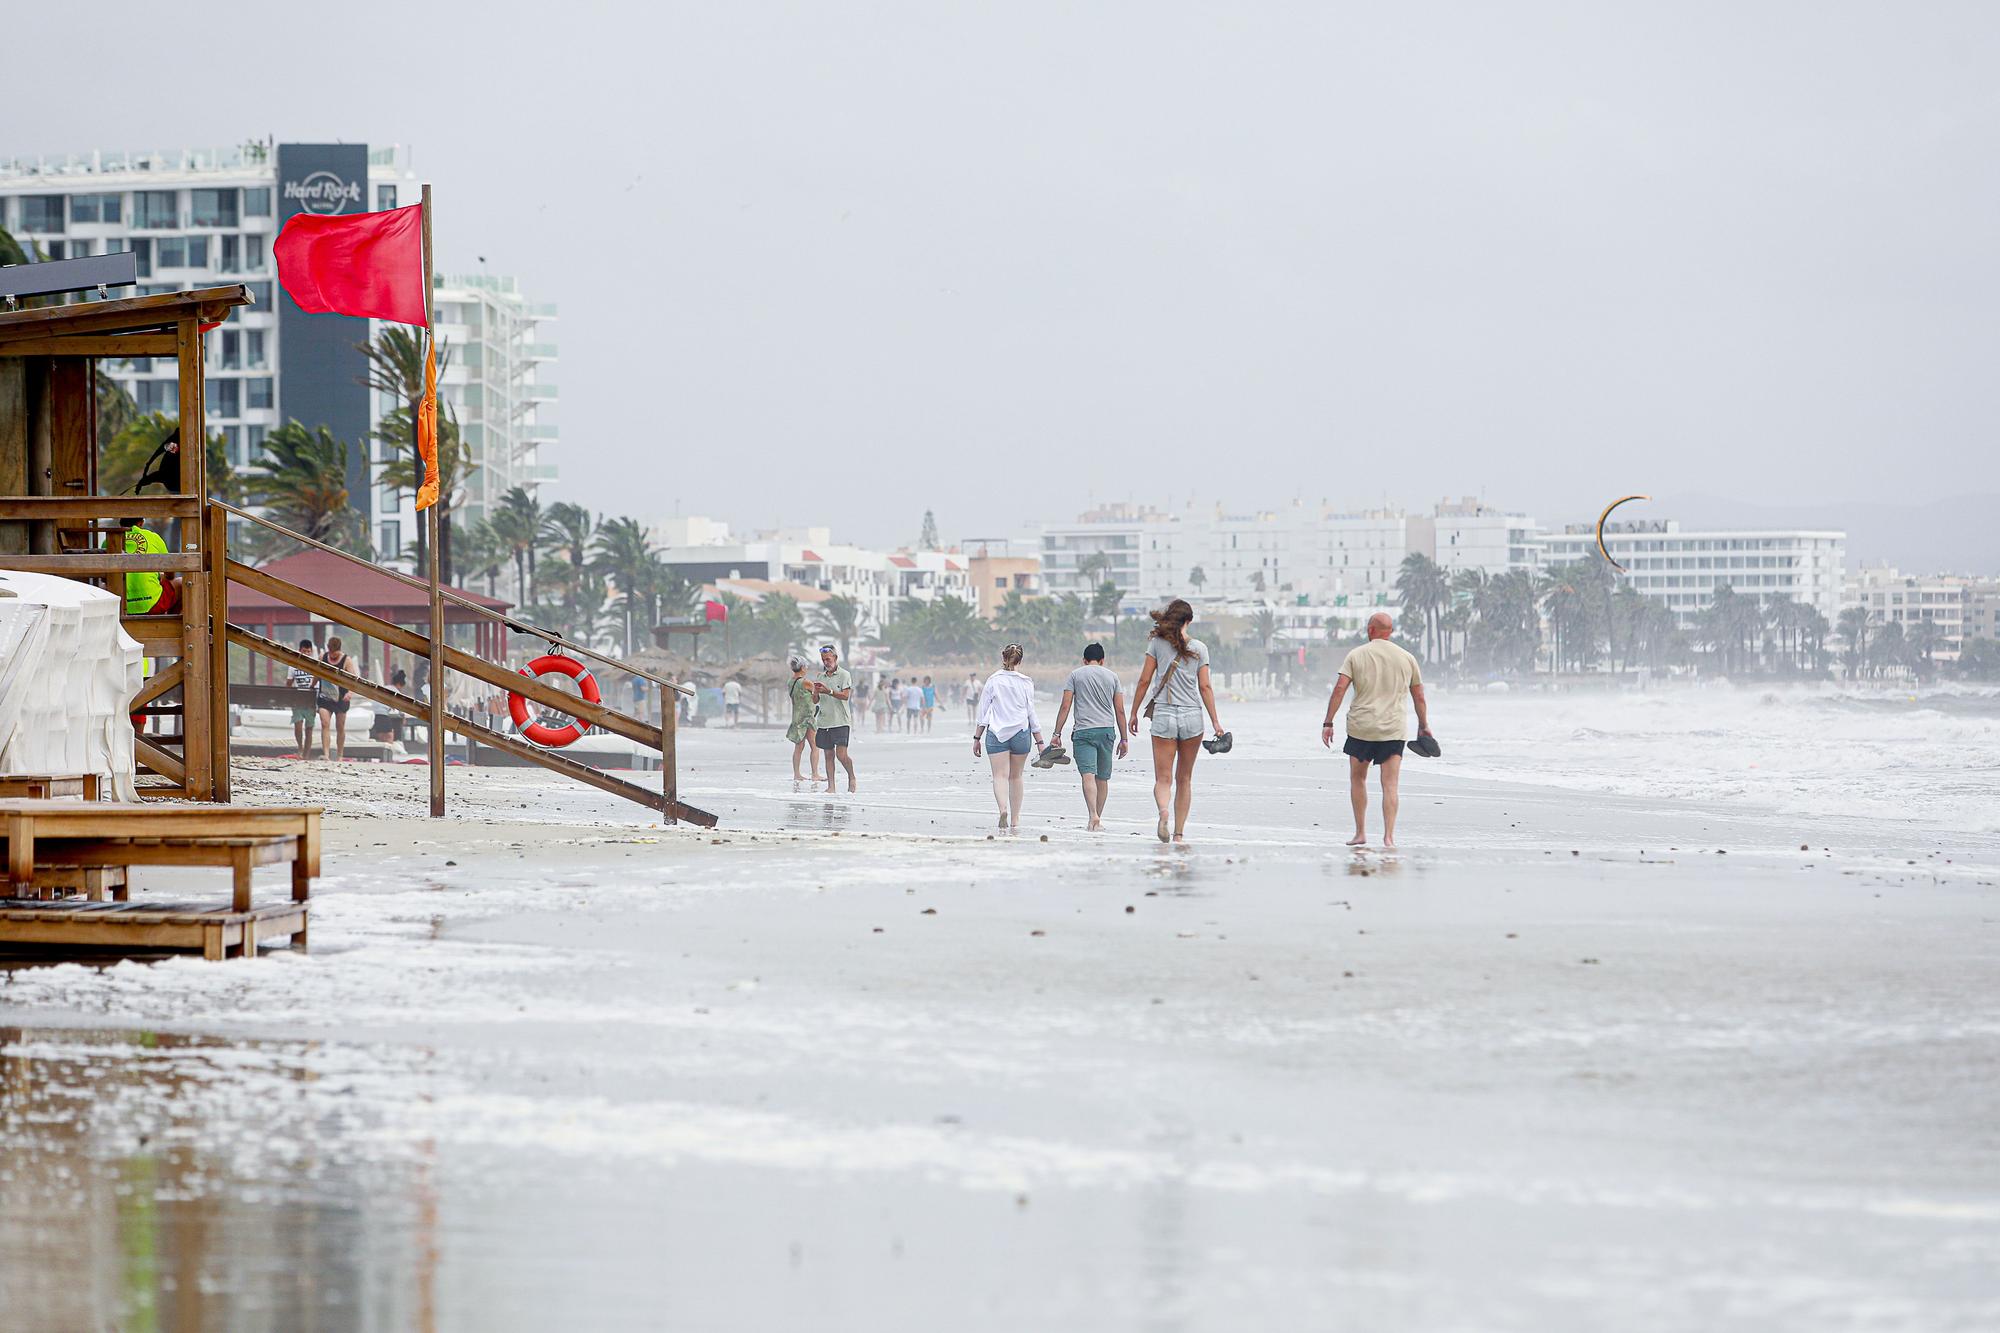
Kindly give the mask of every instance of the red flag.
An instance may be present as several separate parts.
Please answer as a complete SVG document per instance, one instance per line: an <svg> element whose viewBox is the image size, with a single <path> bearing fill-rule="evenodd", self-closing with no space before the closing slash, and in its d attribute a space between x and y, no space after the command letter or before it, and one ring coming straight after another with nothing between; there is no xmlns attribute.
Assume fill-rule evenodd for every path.
<svg viewBox="0 0 2000 1333"><path fill-rule="evenodd" d="M417 420L417 441L424 468L424 475L415 499L415 509L420 512L437 502L439 491L437 440L437 377L434 338L426 338L425 390L420 401Z"/></svg>
<svg viewBox="0 0 2000 1333"><path fill-rule="evenodd" d="M372 318L426 327L421 204L383 212L338 216L299 213L286 222L273 247L280 283L302 310Z"/></svg>

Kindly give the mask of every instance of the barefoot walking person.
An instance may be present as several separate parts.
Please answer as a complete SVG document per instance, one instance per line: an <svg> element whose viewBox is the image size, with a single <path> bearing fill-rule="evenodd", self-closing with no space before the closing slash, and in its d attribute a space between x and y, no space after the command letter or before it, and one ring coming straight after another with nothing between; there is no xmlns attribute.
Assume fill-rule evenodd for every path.
<svg viewBox="0 0 2000 1333"><path fill-rule="evenodd" d="M982 755L982 743L990 761L994 793L1001 829L1017 829L1024 792L1024 770L1029 758L1031 735L1035 749L1041 748L1042 736L1034 708L1033 681L1017 669L1025 651L1017 644L1008 644L1001 652L1002 669L987 678L982 690L973 740L973 757Z"/></svg>
<svg viewBox="0 0 2000 1333"><path fill-rule="evenodd" d="M1194 618L1193 608L1184 599L1175 599L1163 610L1150 613L1154 622L1146 656L1134 694L1128 729L1136 737L1143 716L1150 716L1155 775L1154 795L1158 813L1157 836L1163 843L1171 839L1182 842L1191 806L1192 773L1202 744L1204 711L1218 738L1227 735L1220 724L1210 678L1208 649L1202 641L1187 636L1186 627Z"/></svg>
<svg viewBox="0 0 2000 1333"><path fill-rule="evenodd" d="M1082 665L1066 680L1050 743L1059 747L1065 722L1075 706L1074 750L1088 817L1087 830L1101 831L1101 817L1108 794L1114 753L1121 758L1127 753L1127 742L1120 724L1124 711L1122 687L1115 673L1104 666L1105 650L1100 642L1085 646Z"/></svg>
<svg viewBox="0 0 2000 1333"><path fill-rule="evenodd" d="M292 706L292 720L298 758L309 761L316 715L317 678L309 671L299 667L292 667L288 676L288 684L294 690L302 692L310 690L315 693L303 696L304 702ZM304 638L299 641L299 651L303 656L317 660L317 649L312 639Z"/></svg>
<svg viewBox="0 0 2000 1333"><path fill-rule="evenodd" d="M1391 615L1385 611L1372 615L1367 626L1368 643L1350 651L1343 662L1327 708L1322 734L1322 744L1331 747L1336 716L1344 697L1352 690L1347 716L1347 738L1342 751L1349 757L1350 793L1356 831L1347 845L1360 847L1366 843L1367 778L1370 765L1379 766L1384 818L1384 847L1394 848L1399 801L1399 777L1405 746L1405 696L1414 702L1420 736L1429 736L1426 700L1418 660L1390 639L1395 627Z"/></svg>
<svg viewBox="0 0 2000 1333"><path fill-rule="evenodd" d="M810 683L818 705L815 745L824 753L826 792L834 792L836 779L835 760L847 775L849 792L856 791L856 772L849 754L851 713L849 703L853 693L852 673L839 666L839 652L833 645L824 645L820 650L822 669L819 676Z"/></svg>
<svg viewBox="0 0 2000 1333"><path fill-rule="evenodd" d="M321 727L322 756L325 761L344 761L345 731L347 714L351 704L351 692L347 687L324 680L318 680L316 706ZM328 639L323 661L331 667L352 671L354 665L342 648L342 640L337 636Z"/></svg>
<svg viewBox="0 0 2000 1333"><path fill-rule="evenodd" d="M809 755L812 779L816 784L820 779L820 754L815 742L817 700L806 676L807 662L803 657L794 656L789 659L792 676L789 691L791 722L785 734L787 740L793 743L792 764L795 783L806 780L800 771L800 757Z"/></svg>

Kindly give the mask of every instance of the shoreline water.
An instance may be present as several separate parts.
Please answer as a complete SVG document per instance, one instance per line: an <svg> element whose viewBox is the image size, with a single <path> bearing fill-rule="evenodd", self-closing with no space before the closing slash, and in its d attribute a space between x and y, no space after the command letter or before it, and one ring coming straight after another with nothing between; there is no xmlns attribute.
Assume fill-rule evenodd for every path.
<svg viewBox="0 0 2000 1333"><path fill-rule="evenodd" d="M1238 752L1201 762L1192 849L1152 842L1143 769L1120 767L1107 835L1085 835L1071 772L1035 775L1022 837L987 840L987 793L958 736L870 744L856 798L791 792L785 746L755 733L689 733L686 759L725 821L715 832L654 827L643 812L523 770L455 770L452 817L424 818L421 769L255 762L236 774L243 795L327 801L327 868L310 957L24 967L0 974L0 1245L0 1298L53 1324L131 1323L142 1298L210 1325L254 1318L378 1327L1248 1328L1986 1328L2000 1309L2000 1154L1989 1118L2000 1028L1976 1002L2000 961L2000 837L1733 801L1667 800L1476 780L1409 762L1401 854L1346 851L1338 766L1288 737L1295 707L1237 706ZM1482 733L1439 710L1450 756L1478 748Z"/></svg>

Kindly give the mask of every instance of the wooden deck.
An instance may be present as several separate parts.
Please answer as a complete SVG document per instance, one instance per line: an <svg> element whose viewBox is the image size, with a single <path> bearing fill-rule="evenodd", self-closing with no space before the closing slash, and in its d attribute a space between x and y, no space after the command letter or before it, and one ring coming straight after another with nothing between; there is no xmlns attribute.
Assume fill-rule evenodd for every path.
<svg viewBox="0 0 2000 1333"><path fill-rule="evenodd" d="M94 801L99 798L99 777L94 774L17 774L0 776L0 799L51 799L70 798Z"/></svg>
<svg viewBox="0 0 2000 1333"><path fill-rule="evenodd" d="M0 800L0 840L11 897L0 901L0 942L30 945L91 945L129 951L199 949L206 957L253 956L258 939L288 937L295 949L305 949L311 880L320 872L320 809L308 807L202 807L67 800ZM229 906L130 901L129 870L142 866L212 866L232 872ZM289 866L290 902L257 908L252 901L254 871L263 866ZM89 897L38 902L41 895L79 890Z"/></svg>

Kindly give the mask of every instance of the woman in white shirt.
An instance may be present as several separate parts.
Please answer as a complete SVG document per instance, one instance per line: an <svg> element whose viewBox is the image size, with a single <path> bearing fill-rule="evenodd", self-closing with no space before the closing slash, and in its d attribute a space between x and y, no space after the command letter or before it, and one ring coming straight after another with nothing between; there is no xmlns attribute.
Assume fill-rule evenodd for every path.
<svg viewBox="0 0 2000 1333"><path fill-rule="evenodd" d="M1017 669L1025 653L1019 644L1008 644L1001 652L1002 669L987 678L981 692L973 741L975 759L985 750L990 759L994 794L999 813L999 828L1017 828L1024 792L1024 771L1030 751L1030 736L1037 751L1041 748L1043 736L1034 709L1034 682Z"/></svg>

